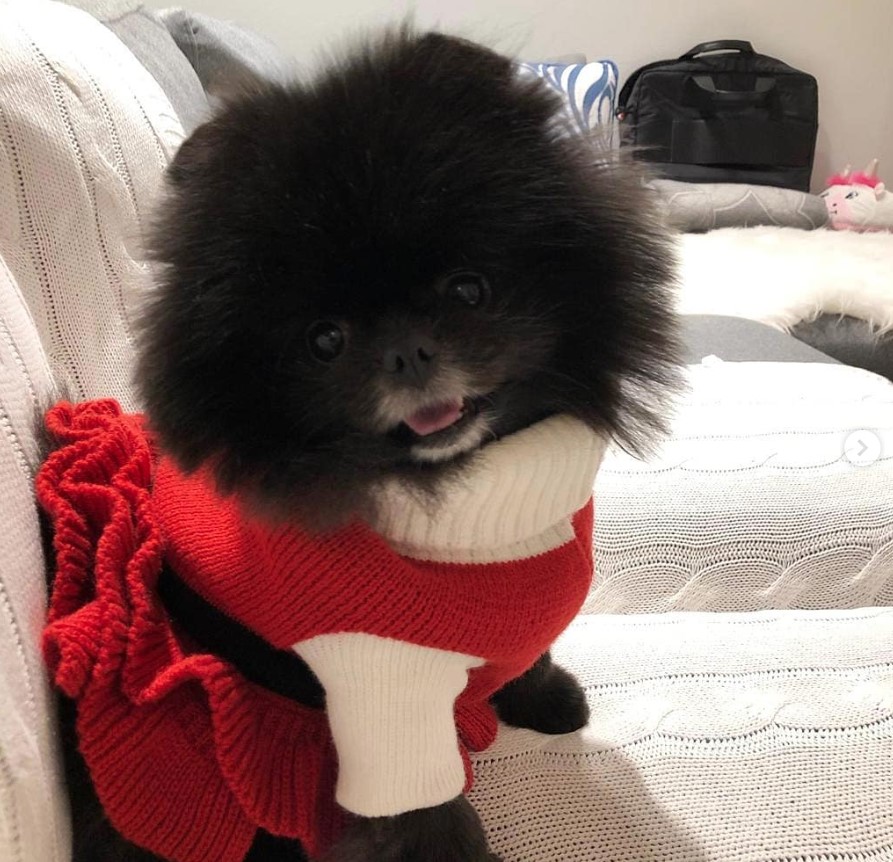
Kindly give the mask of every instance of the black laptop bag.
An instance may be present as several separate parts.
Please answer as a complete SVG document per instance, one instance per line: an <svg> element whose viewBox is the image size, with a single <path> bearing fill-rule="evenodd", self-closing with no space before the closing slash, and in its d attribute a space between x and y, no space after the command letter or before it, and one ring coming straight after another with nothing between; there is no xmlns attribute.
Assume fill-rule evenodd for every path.
<svg viewBox="0 0 893 862"><path fill-rule="evenodd" d="M681 181L754 183L809 191L818 122L817 84L815 78L771 57L756 53L748 41L727 40L699 44L676 60L656 61L640 68L627 80L620 93L617 107L621 144L632 148L634 158L651 162L657 175Z"/></svg>

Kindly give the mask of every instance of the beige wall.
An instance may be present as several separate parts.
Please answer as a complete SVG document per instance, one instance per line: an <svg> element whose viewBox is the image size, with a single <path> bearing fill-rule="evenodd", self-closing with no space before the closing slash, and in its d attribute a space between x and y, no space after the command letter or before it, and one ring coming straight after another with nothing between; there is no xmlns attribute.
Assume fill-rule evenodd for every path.
<svg viewBox="0 0 893 862"><path fill-rule="evenodd" d="M615 0L422 0L398 2L375 0L181 0L184 6L244 23L268 35L303 63L313 63L322 48L361 28L392 21L413 10L420 25L438 25L484 41L507 52L533 59L571 52L584 52L591 58L610 57L620 64L621 80L643 62L678 55L696 43L715 38L750 38L758 51L772 55L815 75L819 80L820 124L813 186L820 187L827 175L849 161L861 168L871 157L881 158L881 173L893 186L893 0ZM158 6L171 4L152 0Z"/></svg>

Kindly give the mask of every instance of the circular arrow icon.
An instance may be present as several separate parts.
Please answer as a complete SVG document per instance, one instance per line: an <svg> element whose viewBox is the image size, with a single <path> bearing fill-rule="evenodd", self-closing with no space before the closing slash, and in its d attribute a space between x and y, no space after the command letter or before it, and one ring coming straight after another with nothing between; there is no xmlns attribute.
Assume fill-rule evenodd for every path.
<svg viewBox="0 0 893 862"><path fill-rule="evenodd" d="M882 442L877 433L866 429L859 429L848 434L844 442L844 456L852 465L860 467L869 466L877 461L882 455Z"/></svg>

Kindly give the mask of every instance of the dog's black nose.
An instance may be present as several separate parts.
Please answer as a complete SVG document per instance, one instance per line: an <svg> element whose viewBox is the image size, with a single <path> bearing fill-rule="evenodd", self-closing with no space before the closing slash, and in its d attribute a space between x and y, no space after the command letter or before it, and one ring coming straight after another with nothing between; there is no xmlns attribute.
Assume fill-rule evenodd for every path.
<svg viewBox="0 0 893 862"><path fill-rule="evenodd" d="M435 362L438 352L438 345L433 339L422 335L413 335L395 344L384 352L383 359L383 365L386 371L397 376L402 380L420 385L424 385L430 378L434 370Z"/></svg>

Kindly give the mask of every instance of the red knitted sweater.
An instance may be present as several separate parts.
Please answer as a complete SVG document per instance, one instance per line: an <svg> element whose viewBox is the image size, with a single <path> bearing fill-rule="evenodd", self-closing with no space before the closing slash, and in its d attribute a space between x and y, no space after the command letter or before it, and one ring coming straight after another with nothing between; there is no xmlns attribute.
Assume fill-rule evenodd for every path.
<svg viewBox="0 0 893 862"><path fill-rule="evenodd" d="M206 472L185 476L166 458L157 459L139 416L122 415L115 401L57 405L47 416L47 427L63 444L45 463L37 479L38 498L54 522L57 569L43 647L57 686L78 702L79 743L100 799L114 825L126 838L173 862L241 862L258 828L300 839L313 857L335 839L342 819L334 800L336 759L325 714L280 697L245 680L233 667L212 655L191 651L172 627L154 591L164 554L183 580L209 602L281 649L320 635L357 632L485 658L486 664L470 671L468 684L455 705L455 720L463 752L487 747L495 737L496 719L487 699L493 692L528 668L561 632L581 606L591 580L591 502L573 517L574 536L559 546L527 558L481 564L432 562L402 557L365 524L353 524L327 537L311 537L291 525L274 526L245 514L236 498L218 497Z"/></svg>

